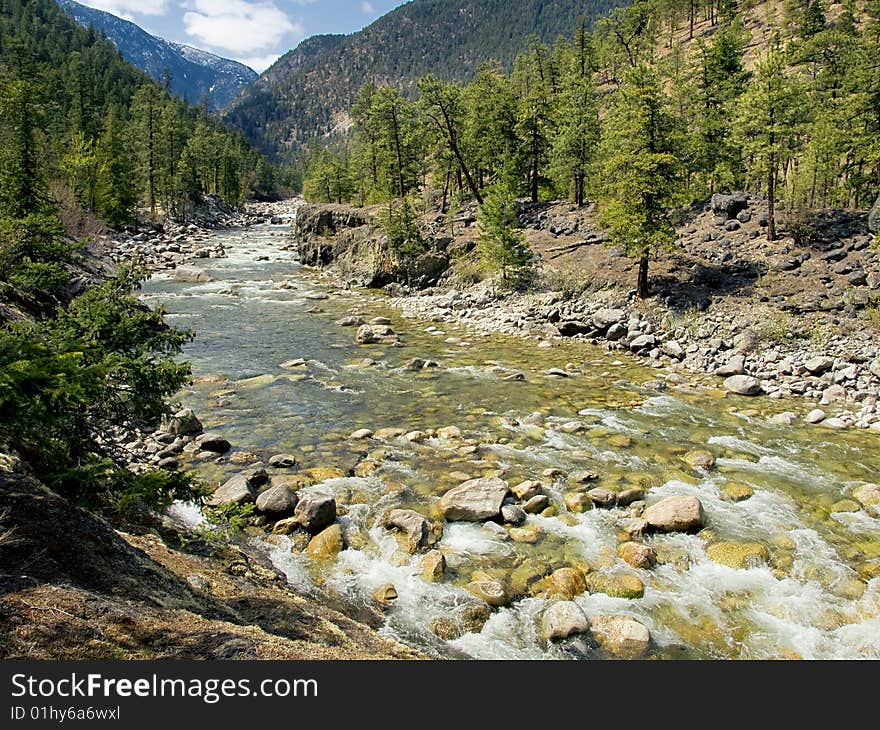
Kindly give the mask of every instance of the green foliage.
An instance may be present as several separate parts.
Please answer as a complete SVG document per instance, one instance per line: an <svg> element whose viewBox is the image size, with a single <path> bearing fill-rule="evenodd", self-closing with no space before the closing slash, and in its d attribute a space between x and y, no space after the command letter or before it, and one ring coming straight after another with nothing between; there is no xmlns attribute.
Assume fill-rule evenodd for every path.
<svg viewBox="0 0 880 730"><path fill-rule="evenodd" d="M246 525L249 519L254 515L255 507L253 503L240 504L229 503L205 508L204 513L208 523L212 526L211 533L217 533L218 531L227 536L240 532ZM210 539L211 535L204 535Z"/></svg>
<svg viewBox="0 0 880 730"><path fill-rule="evenodd" d="M669 217L669 210L679 201L682 166L675 152L675 119L668 113L667 102L656 74L647 67L638 66L627 75L607 116L602 144L601 193L602 208L601 221L608 228L610 242L624 247L627 255L640 259L646 269L648 256L658 248L668 246L675 240L675 231ZM640 280L640 296L645 283Z"/></svg>
<svg viewBox="0 0 880 730"><path fill-rule="evenodd" d="M489 271L499 273L502 285L507 288L514 288L524 285L532 278L532 254L526 242L524 233L520 229L514 197L510 189L499 184L487 190L484 202L478 209L479 240L477 251L484 268Z"/></svg>
<svg viewBox="0 0 880 730"><path fill-rule="evenodd" d="M113 451L114 431L124 424L153 426L168 409L168 400L189 378L189 366L174 359L189 335L166 326L161 313L143 306L131 292L139 280L139 272L125 271L119 278L86 291L54 317L37 322L21 322L0 330L0 442L24 456L46 482L74 496L117 489L124 459Z"/></svg>
<svg viewBox="0 0 880 730"><path fill-rule="evenodd" d="M417 255L426 251L426 245L416 218L418 207L415 198L411 195L398 200L389 202L388 206L379 216L379 223L388 235L389 245L393 250L406 255Z"/></svg>

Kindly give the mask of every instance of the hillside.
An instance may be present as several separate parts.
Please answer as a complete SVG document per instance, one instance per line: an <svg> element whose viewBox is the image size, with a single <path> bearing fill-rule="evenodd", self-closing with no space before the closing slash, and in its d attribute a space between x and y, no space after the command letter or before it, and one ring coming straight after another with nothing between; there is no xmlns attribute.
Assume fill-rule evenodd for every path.
<svg viewBox="0 0 880 730"><path fill-rule="evenodd" d="M167 74L170 79L170 91L180 98L195 104L207 96L212 109L223 109L248 84L257 78L257 73L243 64L188 46L171 42L148 33L133 23L119 18L109 13L84 6L72 0L58 0L59 5L82 26L94 28L102 33L117 47L125 59L145 72L157 82L163 83Z"/></svg>
<svg viewBox="0 0 880 730"><path fill-rule="evenodd" d="M529 37L536 34L543 42L551 42L559 36L571 36L581 16L590 24L616 6L629 4L623 0L592 0L586 3L575 0L464 0L455 4L442 0L415 0L392 11L358 33L347 36L312 36L276 62L226 110L226 120L243 130L262 151L277 158L301 144L338 126L366 80L408 87L428 72L447 80L470 80L484 61L495 58L508 68L517 54L525 48Z"/></svg>

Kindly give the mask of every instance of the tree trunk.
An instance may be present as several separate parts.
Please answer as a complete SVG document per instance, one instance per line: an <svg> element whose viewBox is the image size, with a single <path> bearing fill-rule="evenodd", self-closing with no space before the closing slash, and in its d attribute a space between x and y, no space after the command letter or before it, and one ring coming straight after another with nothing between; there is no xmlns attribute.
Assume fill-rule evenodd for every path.
<svg viewBox="0 0 880 730"><path fill-rule="evenodd" d="M768 221L767 240L772 242L776 240L777 236L775 218L775 195L776 179L774 165L771 163L767 181L768 193Z"/></svg>
<svg viewBox="0 0 880 730"><path fill-rule="evenodd" d="M639 265L637 287L637 294L638 298L644 300L650 295L648 280L649 259L647 251L642 255L639 261Z"/></svg>
<svg viewBox="0 0 880 730"><path fill-rule="evenodd" d="M443 192L441 211L442 215L446 213L448 209L448 196L451 178L451 173L447 170L445 178L445 182Z"/></svg>

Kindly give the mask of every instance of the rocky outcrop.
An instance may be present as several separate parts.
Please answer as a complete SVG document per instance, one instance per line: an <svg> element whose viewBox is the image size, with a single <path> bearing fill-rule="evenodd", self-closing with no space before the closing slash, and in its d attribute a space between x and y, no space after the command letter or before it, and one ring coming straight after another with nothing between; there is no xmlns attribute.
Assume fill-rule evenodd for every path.
<svg viewBox="0 0 880 730"><path fill-rule="evenodd" d="M444 274L451 262L443 247L446 241L435 240L425 231L426 250L415 253L394 250L386 234L367 210L346 205L303 205L298 210L293 236L302 264L322 268L331 267L352 284L374 288L379 288L392 284L403 284L418 288L433 285Z"/></svg>

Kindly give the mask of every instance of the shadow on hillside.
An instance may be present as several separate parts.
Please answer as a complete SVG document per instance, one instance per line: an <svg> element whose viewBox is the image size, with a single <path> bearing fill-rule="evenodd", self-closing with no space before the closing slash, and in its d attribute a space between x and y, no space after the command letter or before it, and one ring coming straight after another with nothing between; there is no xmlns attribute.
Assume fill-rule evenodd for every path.
<svg viewBox="0 0 880 730"><path fill-rule="evenodd" d="M693 309L705 311L714 299L734 295L751 295L759 278L768 272L767 263L747 260L737 260L726 264L714 264L696 263L686 269L679 267L677 272L654 277L652 283L652 294L660 298L672 311L683 312Z"/></svg>

